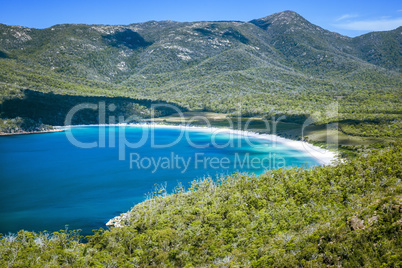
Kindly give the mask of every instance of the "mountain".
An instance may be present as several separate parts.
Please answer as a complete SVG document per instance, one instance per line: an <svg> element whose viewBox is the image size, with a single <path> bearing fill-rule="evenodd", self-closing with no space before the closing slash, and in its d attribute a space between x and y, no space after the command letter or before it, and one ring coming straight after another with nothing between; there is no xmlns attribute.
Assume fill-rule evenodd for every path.
<svg viewBox="0 0 402 268"><path fill-rule="evenodd" d="M357 37L353 39L354 47L355 45L357 53L356 55L370 63L386 68L393 69L398 71L402 71L402 26L394 30L385 32L374 32L370 33Z"/></svg>
<svg viewBox="0 0 402 268"><path fill-rule="evenodd" d="M78 25L70 24L58 25L45 29L33 29L17 26L0 25L0 89L2 102L15 98L23 98L25 89L54 94L88 96L120 97L170 102L190 110L201 110L234 113L240 108L243 115L298 114L309 114L321 109L338 99L340 103L340 111L350 117L376 113L397 114L401 112L401 90L402 86L401 67L401 27L390 32L376 32L353 38L328 31L312 24L295 12L286 11L248 22L227 21L223 22L194 22L152 21L127 25ZM2 105L3 117L8 113Z"/></svg>
<svg viewBox="0 0 402 268"><path fill-rule="evenodd" d="M250 22L264 30L269 34L270 40L270 44L276 48L284 52L288 51L285 47L290 48L293 46L306 46L317 50L338 52L338 51L346 48L351 38L325 30L318 26L312 24L295 12L291 11L286 11L274 14L260 19L254 20Z"/></svg>
<svg viewBox="0 0 402 268"><path fill-rule="evenodd" d="M318 53L327 54L329 51L338 56L354 56L359 58L363 61L371 63L382 67L399 71L401 70L402 56L402 27L386 32L374 32L354 38L350 38L324 29L310 23L298 14L292 11L287 11L278 13L259 19L250 22L267 31L271 37L270 44L282 52L285 56L292 57L292 60L296 60L300 57L308 58L314 56Z"/></svg>

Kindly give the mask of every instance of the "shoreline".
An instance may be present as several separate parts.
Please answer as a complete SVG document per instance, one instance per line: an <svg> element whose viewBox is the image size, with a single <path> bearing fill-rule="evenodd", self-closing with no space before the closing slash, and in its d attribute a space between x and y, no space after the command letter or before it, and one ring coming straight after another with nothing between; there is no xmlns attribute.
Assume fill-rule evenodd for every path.
<svg viewBox="0 0 402 268"><path fill-rule="evenodd" d="M321 165L332 165L337 160L338 154L330 150L321 148L317 146L304 141L288 139L289 138L284 138L274 134L263 134L256 132L241 130L219 127L207 127L183 125L173 125L161 123L134 123L130 124L124 123L119 123L115 124L96 124L80 125L58 126L54 126L54 129L41 131L10 133L0 133L0 136L27 135L32 134L43 134L48 133L63 132L73 127L101 127L99 126L109 127L113 126L120 127L137 127L160 128L165 128L200 131L211 133L215 135L220 134L232 134L246 138L250 137L270 141L275 145L277 143L293 148L293 149L307 154Z"/></svg>
<svg viewBox="0 0 402 268"><path fill-rule="evenodd" d="M137 127L171 128L175 128L207 132L215 134L222 134L226 133L238 135L245 137L251 137L259 139L268 140L272 142L277 142L301 152L307 153L318 162L321 166L334 165L336 160L338 159L338 154L334 152L319 147L308 143L304 141L298 141L285 138L271 134L262 134L254 132L241 130L237 130L226 128L193 126L160 124L150 123L140 123L136 124L123 124L89 125L81 125L81 127L86 126L114 126ZM105 225L109 228L121 227L125 227L124 221L130 218L132 209L108 220ZM78 127L76 126L66 126L65 129L72 127Z"/></svg>
<svg viewBox="0 0 402 268"><path fill-rule="evenodd" d="M232 134L245 138L250 137L270 141L275 145L277 143L293 148L295 150L308 154L322 166L333 165L338 158L338 153L322 148L304 141L295 140L284 138L274 134L265 134L249 131L218 127L207 127L183 125L175 125L152 123L135 123L133 124L121 123L119 124L97 124L83 125L61 126L56 126L53 128L64 131L72 127L98 127L103 126L136 127L161 128L165 128L200 131L211 133L215 135L220 134Z"/></svg>
<svg viewBox="0 0 402 268"><path fill-rule="evenodd" d="M66 130L59 128L55 128L55 129L39 131L22 132L10 133L5 133L1 132L0 135L1 136L8 136L21 135L38 134L52 133L59 132L63 132Z"/></svg>
<svg viewBox="0 0 402 268"><path fill-rule="evenodd" d="M335 162L338 158L338 153L333 152L308 143L304 141L299 141L281 137L277 135L269 134L265 134L249 131L218 127L207 127L183 125L175 125L152 123L138 123L134 124L99 124L83 125L61 126L54 126L53 130L38 132L14 133L10 135L29 134L35 134L67 131L71 128L82 127L127 127L158 128L187 130L212 133L212 135L223 134L227 134L239 136L244 139L248 137L272 142L275 146L276 143L282 144L295 150L309 155L312 158L321 166L332 165L337 164ZM119 227L124 227L124 221L130 217L131 208L128 211L109 219L105 224L108 228Z"/></svg>

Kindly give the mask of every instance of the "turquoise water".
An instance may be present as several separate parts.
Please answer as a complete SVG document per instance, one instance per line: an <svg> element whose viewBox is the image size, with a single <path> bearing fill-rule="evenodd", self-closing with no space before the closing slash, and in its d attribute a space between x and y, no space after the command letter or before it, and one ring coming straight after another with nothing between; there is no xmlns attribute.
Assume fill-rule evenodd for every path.
<svg viewBox="0 0 402 268"><path fill-rule="evenodd" d="M267 140L252 138L249 142L238 135L232 139L226 134L213 135L208 132L187 129L184 136L175 145L160 149L154 147L168 144L180 138L181 130L172 128L156 128L153 136L149 135L141 147L127 146L120 147L118 136L124 134L126 142L132 144L141 140L144 136L143 127L129 127L124 130L116 127L107 127L99 132L99 127L73 127L71 133L76 140L85 144L97 142L96 147L87 149L78 147L71 143L64 132L28 135L21 135L0 137L0 233L16 232L21 229L32 231L57 231L69 225L68 229L83 229L82 234L90 234L91 230L103 227L108 220L128 210L134 205L145 200L147 194L153 191L156 185L166 185L169 193L181 182L187 188L191 181L209 175L214 177L232 173L237 171L261 174L267 169L274 169L283 165L290 166L303 166L310 167L318 164L315 160L299 152L280 144L275 147Z"/></svg>

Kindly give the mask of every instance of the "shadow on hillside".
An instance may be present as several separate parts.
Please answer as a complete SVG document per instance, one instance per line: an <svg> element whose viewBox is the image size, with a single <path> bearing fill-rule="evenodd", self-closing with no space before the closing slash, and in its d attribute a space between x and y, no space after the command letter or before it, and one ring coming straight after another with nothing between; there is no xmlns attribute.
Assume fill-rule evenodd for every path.
<svg viewBox="0 0 402 268"><path fill-rule="evenodd" d="M9 56L4 52L0 50L0 58L9 58Z"/></svg>
<svg viewBox="0 0 402 268"><path fill-rule="evenodd" d="M117 124L120 115L126 119L131 116L139 120L150 116L150 109L153 104L167 104L175 106L182 111L186 111L186 109L173 104L161 101L142 100L120 97L104 97L82 96L62 95L51 93L45 93L26 89L24 92L25 97L5 100L0 106L0 112L1 118L12 118L19 117L32 119L35 121L51 125L63 125L67 114L75 105L87 103L97 105L101 102L105 102L106 112L106 120L111 116L115 116ZM98 119L99 115L98 110L84 109L76 113L71 124L95 124L100 123ZM155 116L163 116L172 114L177 112L170 107L163 106L155 109ZM108 110L111 104L116 105L112 112Z"/></svg>
<svg viewBox="0 0 402 268"><path fill-rule="evenodd" d="M238 31L231 27L221 35L223 36L221 37L232 38L239 41L244 44L248 44L249 43L249 39L243 35Z"/></svg>
<svg viewBox="0 0 402 268"><path fill-rule="evenodd" d="M243 35L238 31L231 27L229 27L226 31L221 34L221 37L225 38L234 39L244 44L248 44L249 43L249 39ZM202 34L203 35L209 37L211 37L215 35L213 31L213 30L217 29L217 25L215 24L211 24L204 28L194 28L194 32L195 31Z"/></svg>
<svg viewBox="0 0 402 268"><path fill-rule="evenodd" d="M132 49L140 48L144 48L149 46L153 44L151 42L147 42L141 35L136 32L135 32L130 29L125 29L125 30L117 32L113 34L103 36L104 40L109 44L115 47L118 47L122 45Z"/></svg>

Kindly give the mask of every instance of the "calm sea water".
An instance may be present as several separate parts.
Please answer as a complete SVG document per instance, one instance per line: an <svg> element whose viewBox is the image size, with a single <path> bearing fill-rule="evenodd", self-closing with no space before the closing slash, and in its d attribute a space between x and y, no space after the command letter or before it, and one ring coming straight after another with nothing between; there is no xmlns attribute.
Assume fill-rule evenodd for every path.
<svg viewBox="0 0 402 268"><path fill-rule="evenodd" d="M175 144L166 148L158 148L178 140L182 130L171 128L156 128L153 134L144 139L145 135L142 127L130 127L123 130L116 127L106 127L104 133L97 127L75 127L70 131L76 140L86 144L97 142L97 146L93 148L80 148L70 142L64 132L0 137L0 233L16 232L21 229L32 231L55 231L64 229L67 224L69 229L83 229L82 234L90 234L93 229L103 228L108 220L128 210L134 205L146 199L146 195L154 190L156 185L166 185L169 193L181 182L185 188L189 186L191 181L209 175L213 177L220 176L238 171L260 174L267 169L274 169L281 165L310 167L318 164L315 160L304 154L280 144L273 147L269 141L252 138L249 142L240 136L235 136L232 140L228 134L214 135L208 132L193 130L186 130L183 137ZM119 134L124 133L126 142L132 144L119 149ZM138 141L143 141L144 145L131 148Z"/></svg>

